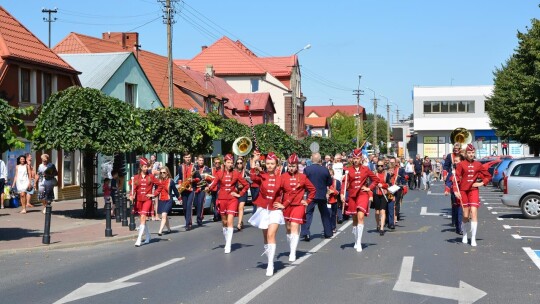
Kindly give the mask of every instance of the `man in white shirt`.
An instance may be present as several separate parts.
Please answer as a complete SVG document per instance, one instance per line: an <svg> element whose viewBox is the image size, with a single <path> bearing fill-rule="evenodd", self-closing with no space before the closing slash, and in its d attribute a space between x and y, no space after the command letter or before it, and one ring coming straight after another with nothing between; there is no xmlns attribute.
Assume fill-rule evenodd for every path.
<svg viewBox="0 0 540 304"><path fill-rule="evenodd" d="M341 183L342 182L342 178L344 174L343 169L342 154L338 153L337 153L334 158L334 163L333 161L332 167L334 174L333 178ZM340 225L343 221L342 204L340 196L338 196L337 221Z"/></svg>
<svg viewBox="0 0 540 304"><path fill-rule="evenodd" d="M3 160L0 159L0 208L3 209L4 209L4 187L7 180L7 169L5 164Z"/></svg>
<svg viewBox="0 0 540 304"><path fill-rule="evenodd" d="M408 185L410 190L415 189L413 188L414 184L414 167L413 160L411 159L409 159L405 166L405 173L408 177Z"/></svg>

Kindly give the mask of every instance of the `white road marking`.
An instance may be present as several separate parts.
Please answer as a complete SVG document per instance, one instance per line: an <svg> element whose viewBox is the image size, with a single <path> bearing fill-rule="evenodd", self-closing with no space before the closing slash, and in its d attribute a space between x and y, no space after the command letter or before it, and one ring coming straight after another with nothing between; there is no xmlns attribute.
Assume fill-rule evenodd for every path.
<svg viewBox="0 0 540 304"><path fill-rule="evenodd" d="M524 247L522 248L531 259L536 266L540 269L540 258L536 253L536 252L529 247Z"/></svg>
<svg viewBox="0 0 540 304"><path fill-rule="evenodd" d="M450 218L451 216L446 213L431 213L427 212L427 207L421 207L421 210L420 215L438 216L440 216Z"/></svg>
<svg viewBox="0 0 540 304"><path fill-rule="evenodd" d="M248 303L252 300L258 295L264 291L284 276L289 272L296 268L292 266L297 266L306 260L311 256L318 251L332 240L334 238L329 238L322 241L303 256L295 261L290 265L281 270L276 273L270 278L254 289L236 302L234 304L243 304ZM346 228L352 224L352 221L349 221L341 227L334 236L334 237L338 235L343 232Z"/></svg>
<svg viewBox="0 0 540 304"><path fill-rule="evenodd" d="M520 235L516 234L512 234L511 236L515 239L522 239L522 237Z"/></svg>
<svg viewBox="0 0 540 304"><path fill-rule="evenodd" d="M491 213L496 215L497 214L499 213L497 212L491 212Z"/></svg>
<svg viewBox="0 0 540 304"><path fill-rule="evenodd" d="M462 281L459 282L459 287L451 287L426 283L414 282L412 280L412 274L414 257L408 256L404 256L398 279L392 290L434 297L457 300L459 304L473 303L485 296L487 293L468 284Z"/></svg>
<svg viewBox="0 0 540 304"><path fill-rule="evenodd" d="M516 226L504 225L502 226L506 229L517 228L519 228L524 229L522 228L529 229L540 229L540 227L534 226Z"/></svg>
<svg viewBox="0 0 540 304"><path fill-rule="evenodd" d="M165 262L142 270L135 273L118 279L110 282L104 283L88 283L77 289L72 292L61 299L55 302L54 304L62 304L89 297L115 290L124 288L139 284L139 282L125 282L137 277L170 265L177 262L185 259L185 257L181 258L175 258Z"/></svg>
<svg viewBox="0 0 540 304"><path fill-rule="evenodd" d="M521 218L501 218L500 216L496 219L501 220L524 220Z"/></svg>
<svg viewBox="0 0 540 304"><path fill-rule="evenodd" d="M523 236L521 234L519 239L540 239L540 236Z"/></svg>

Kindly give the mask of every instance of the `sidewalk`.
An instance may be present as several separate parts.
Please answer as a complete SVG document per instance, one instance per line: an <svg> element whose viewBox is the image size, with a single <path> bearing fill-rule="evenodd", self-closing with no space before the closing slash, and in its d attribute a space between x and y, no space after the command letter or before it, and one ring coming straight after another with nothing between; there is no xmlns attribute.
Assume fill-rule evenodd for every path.
<svg viewBox="0 0 540 304"><path fill-rule="evenodd" d="M131 239L136 240L136 231L129 231L129 227L123 227L112 218L111 223L113 237L105 237L105 220L101 202L99 211L102 217L95 219L87 219L82 216L82 199L53 202L51 220L51 245L42 245L42 240L45 218L41 205L31 208L27 208L27 214L20 214L21 208L10 208L0 209L0 254L77 247Z"/></svg>

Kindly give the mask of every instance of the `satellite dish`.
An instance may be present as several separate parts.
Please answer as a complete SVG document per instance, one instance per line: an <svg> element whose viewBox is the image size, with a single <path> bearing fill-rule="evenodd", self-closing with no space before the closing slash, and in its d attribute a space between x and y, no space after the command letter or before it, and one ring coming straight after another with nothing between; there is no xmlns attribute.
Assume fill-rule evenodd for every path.
<svg viewBox="0 0 540 304"><path fill-rule="evenodd" d="M312 142L309 148L312 153L316 153L319 152L320 147L318 143L316 142Z"/></svg>

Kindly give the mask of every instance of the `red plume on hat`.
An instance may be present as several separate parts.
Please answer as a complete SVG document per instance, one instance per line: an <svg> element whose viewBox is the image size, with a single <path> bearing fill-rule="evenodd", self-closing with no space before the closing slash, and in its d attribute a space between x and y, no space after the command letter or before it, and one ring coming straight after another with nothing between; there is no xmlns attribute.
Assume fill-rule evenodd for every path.
<svg viewBox="0 0 540 304"><path fill-rule="evenodd" d="M139 160L140 167L141 166L150 164L149 163L148 159L144 158L146 157L141 157Z"/></svg>
<svg viewBox="0 0 540 304"><path fill-rule="evenodd" d="M276 160L277 162L278 158L273 152L269 152L266 157L266 160Z"/></svg>
<svg viewBox="0 0 540 304"><path fill-rule="evenodd" d="M474 151L476 150L474 146L473 145L469 143L466 148L466 151Z"/></svg>
<svg viewBox="0 0 540 304"><path fill-rule="evenodd" d="M299 160L297 155L298 154L294 153L290 155L288 159L288 163L291 164L298 164Z"/></svg>
<svg viewBox="0 0 540 304"><path fill-rule="evenodd" d="M233 155L229 153L230 154L225 155L224 157L224 161L225 161L229 160L234 161L234 159Z"/></svg>
<svg viewBox="0 0 540 304"><path fill-rule="evenodd" d="M358 149L354 149L352 153L352 157L354 158L358 158L362 156L362 150L357 148Z"/></svg>

